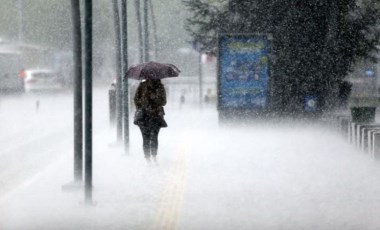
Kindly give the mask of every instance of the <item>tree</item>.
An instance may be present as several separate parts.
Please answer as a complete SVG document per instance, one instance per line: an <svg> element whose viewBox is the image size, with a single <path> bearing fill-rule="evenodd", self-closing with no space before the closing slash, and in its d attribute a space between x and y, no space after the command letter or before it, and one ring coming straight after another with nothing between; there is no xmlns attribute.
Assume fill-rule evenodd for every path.
<svg viewBox="0 0 380 230"><path fill-rule="evenodd" d="M186 28L194 39L202 43L204 48L215 53L217 44L217 35L221 33L269 33L273 35L272 49L274 74L273 79L273 105L278 112L302 112L305 95L312 94L319 95L321 109L325 110L334 107L336 94L343 79L358 60L365 59L375 61L375 56L378 49L380 34L379 24L380 16L375 0L369 0L363 8L358 7L355 0L339 0L333 1L323 0L231 0L219 7L200 0L184 0L185 5L193 12L193 17L188 19Z"/></svg>

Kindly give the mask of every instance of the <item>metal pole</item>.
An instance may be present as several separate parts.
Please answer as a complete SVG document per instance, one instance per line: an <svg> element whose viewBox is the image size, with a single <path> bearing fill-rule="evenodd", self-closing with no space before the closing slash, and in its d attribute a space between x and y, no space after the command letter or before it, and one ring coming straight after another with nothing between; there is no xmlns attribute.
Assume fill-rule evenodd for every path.
<svg viewBox="0 0 380 230"><path fill-rule="evenodd" d="M199 74L199 95L200 105L202 105L202 94L203 88L202 81L203 77L202 60L202 52L200 49L199 54L198 62L199 64L199 70L198 68Z"/></svg>
<svg viewBox="0 0 380 230"><path fill-rule="evenodd" d="M124 142L125 152L128 152L129 146L129 100L128 83L128 79L124 77L128 67L128 49L127 16L127 4L126 0L122 0L121 3L121 24L122 34L121 33L122 40L122 58L123 62L122 69L123 89L123 111L124 117L123 115L124 121L123 119L124 129Z"/></svg>
<svg viewBox="0 0 380 230"><path fill-rule="evenodd" d="M116 74L117 72L116 79L116 122L117 140L118 142L122 141L122 88L121 80L122 78L121 74L122 76L121 49L120 27L120 19L118 5L118 0L113 0L114 21L115 35L115 40L116 46L115 44L116 62Z"/></svg>
<svg viewBox="0 0 380 230"><path fill-rule="evenodd" d="M135 7L137 22L138 36L138 40L139 56L139 60L141 64L144 60L144 52L142 33L142 28L140 4L140 0L135 0Z"/></svg>
<svg viewBox="0 0 380 230"><path fill-rule="evenodd" d="M152 21L153 34L154 44L154 59L157 60L158 56L158 40L157 31L156 18L154 13L154 9L152 0L149 0L150 6L150 10Z"/></svg>
<svg viewBox="0 0 380 230"><path fill-rule="evenodd" d="M85 32L84 35L85 43L84 47L85 59L85 96L85 112L84 110L85 116L85 150L84 148L85 154L85 203L88 204L92 203L92 0L85 0L84 9L85 24L84 25Z"/></svg>
<svg viewBox="0 0 380 230"><path fill-rule="evenodd" d="M18 19L18 41L21 43L23 39L23 22L24 6L24 0L18 0L18 14L19 12Z"/></svg>
<svg viewBox="0 0 380 230"><path fill-rule="evenodd" d="M144 39L145 37L144 42L145 53L144 51L145 62L148 62L150 60L149 53L149 29L148 12L148 0L144 0Z"/></svg>
<svg viewBox="0 0 380 230"><path fill-rule="evenodd" d="M79 0L71 0L72 14L73 36L73 51L74 73L74 138L74 181L83 181L83 106L82 99L83 101L82 90L83 86L82 81L82 62L81 29L80 8L80 4Z"/></svg>

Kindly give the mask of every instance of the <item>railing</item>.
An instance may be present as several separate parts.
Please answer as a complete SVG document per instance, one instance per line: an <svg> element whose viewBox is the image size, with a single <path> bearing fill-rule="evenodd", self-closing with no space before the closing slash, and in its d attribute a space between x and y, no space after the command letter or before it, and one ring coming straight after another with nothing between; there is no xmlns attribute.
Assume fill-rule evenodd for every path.
<svg viewBox="0 0 380 230"><path fill-rule="evenodd" d="M325 117L325 121L329 123L337 132L340 135L356 148L373 159L378 161L380 158L380 123L376 123L376 121L364 122L358 122L353 120L351 115L347 113L334 113L336 114L331 114L327 117Z"/></svg>

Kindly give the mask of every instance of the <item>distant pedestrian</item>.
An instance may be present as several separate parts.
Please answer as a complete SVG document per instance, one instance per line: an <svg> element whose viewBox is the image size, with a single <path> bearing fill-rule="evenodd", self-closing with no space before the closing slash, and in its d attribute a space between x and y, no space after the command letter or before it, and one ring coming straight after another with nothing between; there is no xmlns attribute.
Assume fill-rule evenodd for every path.
<svg viewBox="0 0 380 230"><path fill-rule="evenodd" d="M134 124L138 125L141 131L143 140L143 148L145 157L148 162L152 159L156 161L157 152L158 148L158 136L160 128L167 127L167 123L164 119L165 112L163 106L166 105L166 92L164 86L159 79L146 79L141 82L138 87L135 94L134 98L134 102L136 107L136 111Z"/></svg>
<svg viewBox="0 0 380 230"><path fill-rule="evenodd" d="M36 112L38 112L40 107L40 102L38 99L36 102Z"/></svg>

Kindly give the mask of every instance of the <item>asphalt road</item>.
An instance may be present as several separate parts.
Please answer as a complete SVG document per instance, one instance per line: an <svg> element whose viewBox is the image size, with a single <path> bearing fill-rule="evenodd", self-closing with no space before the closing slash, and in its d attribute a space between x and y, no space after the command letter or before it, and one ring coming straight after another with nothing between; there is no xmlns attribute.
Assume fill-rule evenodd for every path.
<svg viewBox="0 0 380 230"><path fill-rule="evenodd" d="M59 92L55 93L37 94L28 93L20 95L2 95L0 98L0 128L0 195L7 193L24 181L31 177L59 159L64 153L73 152L73 96L71 92ZM93 97L94 105L94 126L108 126L108 107L107 88L95 88Z"/></svg>

